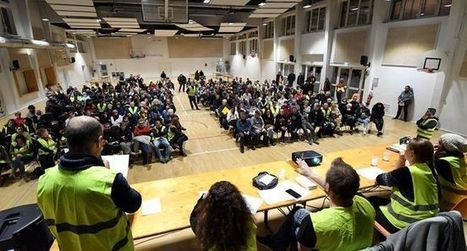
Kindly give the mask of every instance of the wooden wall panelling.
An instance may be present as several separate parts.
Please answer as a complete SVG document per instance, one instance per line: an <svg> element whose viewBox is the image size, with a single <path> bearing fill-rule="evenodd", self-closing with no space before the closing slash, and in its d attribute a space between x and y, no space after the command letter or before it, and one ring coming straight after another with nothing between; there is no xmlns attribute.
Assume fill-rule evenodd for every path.
<svg viewBox="0 0 467 251"><path fill-rule="evenodd" d="M389 65L408 66L415 67L426 51L435 49L438 32L439 28L438 24L431 24L429 25L402 27L397 27L389 28L387 36L383 59L383 65Z"/></svg>
<svg viewBox="0 0 467 251"><path fill-rule="evenodd" d="M363 30L365 31L345 32L336 33L334 53L333 62L340 63L346 62L351 63L359 63L361 55L364 55L366 46L367 36L368 30Z"/></svg>
<svg viewBox="0 0 467 251"><path fill-rule="evenodd" d="M171 37L167 38L169 58L191 58L214 57L223 57L223 39L203 39L187 37L176 39L175 37Z"/></svg>
<svg viewBox="0 0 467 251"><path fill-rule="evenodd" d="M292 55L297 56L295 55L294 54L294 39L292 38L287 38L289 39L284 39L280 40L280 47L279 45L280 56L279 60L282 61L289 61L289 56Z"/></svg>
<svg viewBox="0 0 467 251"><path fill-rule="evenodd" d="M263 42L262 55L262 59L274 60L274 59L273 40L264 40Z"/></svg>
<svg viewBox="0 0 467 251"><path fill-rule="evenodd" d="M94 44L96 56L97 59L129 59L131 54L132 48L131 37L125 37L123 38L94 38Z"/></svg>

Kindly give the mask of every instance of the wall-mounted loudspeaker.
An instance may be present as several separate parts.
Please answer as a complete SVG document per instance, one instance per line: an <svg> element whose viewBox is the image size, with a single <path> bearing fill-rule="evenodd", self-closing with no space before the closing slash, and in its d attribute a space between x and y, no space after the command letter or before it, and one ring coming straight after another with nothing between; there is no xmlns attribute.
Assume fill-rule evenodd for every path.
<svg viewBox="0 0 467 251"><path fill-rule="evenodd" d="M290 55L289 58L290 63L291 62L295 62L295 59L293 55Z"/></svg>
<svg viewBox="0 0 467 251"><path fill-rule="evenodd" d="M366 56L362 55L360 59L360 64L364 66L367 66L368 64L368 56Z"/></svg>
<svg viewBox="0 0 467 251"><path fill-rule="evenodd" d="M13 60L12 62L12 66L11 70L18 70L20 67L19 61L17 60Z"/></svg>
<svg viewBox="0 0 467 251"><path fill-rule="evenodd" d="M70 61L71 63L75 63L76 62L75 57L71 57Z"/></svg>

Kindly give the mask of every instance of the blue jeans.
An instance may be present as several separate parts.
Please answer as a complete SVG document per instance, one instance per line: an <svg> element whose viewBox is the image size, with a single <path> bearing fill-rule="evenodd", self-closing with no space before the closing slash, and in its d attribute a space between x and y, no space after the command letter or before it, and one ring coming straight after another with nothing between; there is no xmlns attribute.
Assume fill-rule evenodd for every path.
<svg viewBox="0 0 467 251"><path fill-rule="evenodd" d="M167 161L169 158L171 154L171 150L169 141L164 137L161 137L153 141L153 143L155 148L155 152L157 156L160 161ZM162 154L161 148L164 148L164 157Z"/></svg>
<svg viewBox="0 0 467 251"><path fill-rule="evenodd" d="M141 150L141 154L143 162L143 165L149 164L151 157L149 154L149 145L143 143L139 143L139 146Z"/></svg>

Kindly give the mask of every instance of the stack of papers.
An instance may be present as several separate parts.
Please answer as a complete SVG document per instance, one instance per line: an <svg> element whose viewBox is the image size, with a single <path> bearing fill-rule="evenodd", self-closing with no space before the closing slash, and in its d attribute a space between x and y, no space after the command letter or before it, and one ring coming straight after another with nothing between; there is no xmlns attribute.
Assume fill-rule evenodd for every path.
<svg viewBox="0 0 467 251"><path fill-rule="evenodd" d="M259 190L258 192L265 203L269 205L278 203L290 200L297 200L293 196L286 192L286 190L291 189L301 195L301 196L298 200L306 196L309 194L309 191L306 189L297 184L290 181L286 181L279 183L275 188L266 190Z"/></svg>
<svg viewBox="0 0 467 251"><path fill-rule="evenodd" d="M377 167L369 167L365 168L362 168L357 170L357 173L361 176L367 179L371 180L375 180L378 175L384 173L385 171Z"/></svg>
<svg viewBox="0 0 467 251"><path fill-rule="evenodd" d="M157 198L148 200L142 202L141 210L143 211L141 213L143 216L158 213L161 211L161 202L159 198Z"/></svg>
<svg viewBox="0 0 467 251"><path fill-rule="evenodd" d="M386 147L386 149L387 149L394 152L399 153L404 153L406 149L407 145L405 144L401 144L395 143L397 144L393 144Z"/></svg>
<svg viewBox="0 0 467 251"><path fill-rule="evenodd" d="M265 185L267 186L268 185L273 181L275 177L269 174L266 174L262 176L259 180L261 182Z"/></svg>
<svg viewBox="0 0 467 251"><path fill-rule="evenodd" d="M263 202L263 200L259 198L244 194L242 194L243 197L247 205L247 206L252 214L256 214ZM200 192L200 197L207 193L205 190L204 192Z"/></svg>

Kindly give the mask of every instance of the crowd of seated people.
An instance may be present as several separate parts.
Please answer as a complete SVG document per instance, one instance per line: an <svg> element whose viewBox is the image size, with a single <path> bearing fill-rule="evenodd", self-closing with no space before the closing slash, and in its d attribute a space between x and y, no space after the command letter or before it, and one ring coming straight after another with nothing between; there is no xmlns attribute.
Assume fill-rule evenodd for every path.
<svg viewBox="0 0 467 251"><path fill-rule="evenodd" d="M319 139L328 136L341 135L346 131L351 134L360 130L364 135L370 132L371 122L376 125L378 137L383 134L384 116L384 106L380 103L375 104L370 111L368 102L361 102L358 94L354 94L349 101L344 97L340 100L335 100L329 91L322 90L318 93L313 92L309 86L313 86L315 78L310 78L301 86L293 87L282 82L266 81L261 85L258 81L254 82L249 79L236 78L231 81L215 80L203 80L188 83L196 90L191 95L196 97L196 103L201 103L215 113L218 118L220 127L226 130L232 130L234 135L240 146L240 150L243 154L246 145L253 150L261 144L266 146L275 144L277 138L281 143L285 143L288 139L292 141L302 138L306 139L310 145L314 143L319 145Z"/></svg>
<svg viewBox="0 0 467 251"><path fill-rule="evenodd" d="M104 137L107 142L102 154L130 154L135 157L140 153L143 164L149 164L153 151L160 162L165 163L171 159L172 151L177 148L180 154L185 156L184 143L188 138L183 131L187 130L182 126L178 117L175 113L176 109L173 103L173 83L168 79L146 84L140 76L131 75L126 80L120 80L114 87L111 83L95 84L88 86L84 85L80 91L76 88L71 87L64 92L59 89L55 91L48 90L45 111L36 110L34 106L29 106L27 115L23 118L20 112L15 113L15 119L10 119L3 128L0 137L0 165L4 170L12 168L11 176L20 176L28 179L24 171L25 164L37 159L42 167L35 174L41 174L47 168L54 166L59 154L67 147L63 135L63 130L70 119L75 116L85 115L94 117L100 121L104 128Z"/></svg>

